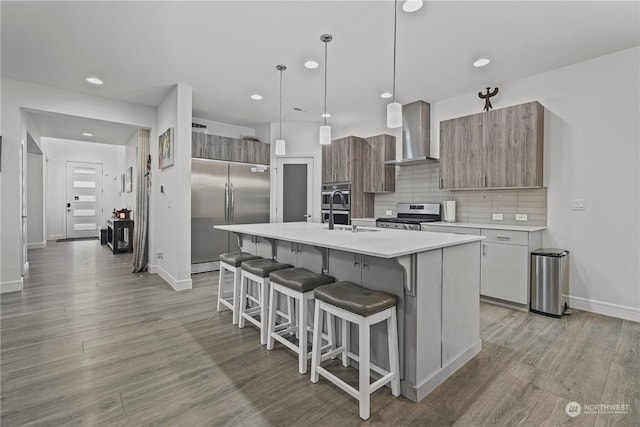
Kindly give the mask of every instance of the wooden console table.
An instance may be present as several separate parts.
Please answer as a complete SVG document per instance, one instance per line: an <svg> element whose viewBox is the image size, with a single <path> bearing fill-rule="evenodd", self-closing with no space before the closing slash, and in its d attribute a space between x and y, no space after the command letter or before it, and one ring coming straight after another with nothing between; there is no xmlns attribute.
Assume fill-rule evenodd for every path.
<svg viewBox="0 0 640 427"><path fill-rule="evenodd" d="M114 254L125 252L133 252L133 240L134 220L126 220L114 218L109 218L107 221L107 244L112 250Z"/></svg>

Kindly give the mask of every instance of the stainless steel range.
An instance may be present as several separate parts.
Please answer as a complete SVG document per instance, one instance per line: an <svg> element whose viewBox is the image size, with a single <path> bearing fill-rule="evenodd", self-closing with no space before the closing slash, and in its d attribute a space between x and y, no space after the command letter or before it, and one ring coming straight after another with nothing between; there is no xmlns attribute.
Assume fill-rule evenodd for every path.
<svg viewBox="0 0 640 427"><path fill-rule="evenodd" d="M441 203L399 203L397 206L397 212L398 216L395 218L377 218L375 227L412 230L421 230L420 223L441 221L442 217L441 210Z"/></svg>

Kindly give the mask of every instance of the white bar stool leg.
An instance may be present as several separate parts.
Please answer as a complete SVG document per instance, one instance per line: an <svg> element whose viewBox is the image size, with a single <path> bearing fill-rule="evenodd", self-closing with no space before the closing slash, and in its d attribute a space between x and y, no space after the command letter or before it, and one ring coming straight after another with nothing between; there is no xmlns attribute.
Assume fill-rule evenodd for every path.
<svg viewBox="0 0 640 427"><path fill-rule="evenodd" d="M260 339L261 345L265 345L267 343L268 331L267 326L268 308L268 304L267 295L269 294L270 290L269 278L267 277L260 282L256 282L258 283L261 307L260 308Z"/></svg>
<svg viewBox="0 0 640 427"><path fill-rule="evenodd" d="M342 364L345 368L349 366L349 359L348 355L350 347L350 323L345 319L341 319L342 335L342 345L343 349L342 354Z"/></svg>
<svg viewBox="0 0 640 427"><path fill-rule="evenodd" d="M268 325L267 332L268 330L267 345L267 349L272 350L274 346L274 339L272 335L275 329L277 310L275 299L275 291L273 286L271 286L269 300L269 314ZM289 308L290 311L290 304L288 304Z"/></svg>
<svg viewBox="0 0 640 427"><path fill-rule="evenodd" d="M240 271L240 267L237 267L233 273L234 274L233 281L233 309L232 324L237 325L239 321L240 296L241 276Z"/></svg>
<svg viewBox="0 0 640 427"><path fill-rule="evenodd" d="M313 335L312 356L311 373L310 377L312 383L318 383L319 375L317 369L320 365L321 357L320 358L321 349L322 327L323 316L321 316L321 308L322 302L317 300L315 302L314 318Z"/></svg>
<svg viewBox="0 0 640 427"><path fill-rule="evenodd" d="M248 284L248 280L243 271L241 275L241 280L239 302L239 319L238 328L244 328L245 324L245 319L243 315L245 311L246 303L246 297Z"/></svg>
<svg viewBox="0 0 640 427"><path fill-rule="evenodd" d="M389 353L389 365L390 371L395 372L395 375L391 382L392 394L397 398L400 394L399 364L399 349L397 327L396 309L391 312L391 317L387 321L387 329Z"/></svg>
<svg viewBox="0 0 640 427"><path fill-rule="evenodd" d="M365 420L369 418L370 412L370 329L365 317L359 324L359 397L359 409L360 417Z"/></svg>
<svg viewBox="0 0 640 427"><path fill-rule="evenodd" d="M298 337L299 351L299 374L306 374L307 370L307 357L308 353L307 349L308 337L307 328L308 320L307 322L308 310L308 300L302 293L300 299L296 298L298 305L298 324L296 329Z"/></svg>
<svg viewBox="0 0 640 427"><path fill-rule="evenodd" d="M221 302L223 290L224 278L225 273L226 269L223 264L224 263L220 263L219 278L218 290L217 305L217 312L220 312L222 308L220 307L222 306Z"/></svg>

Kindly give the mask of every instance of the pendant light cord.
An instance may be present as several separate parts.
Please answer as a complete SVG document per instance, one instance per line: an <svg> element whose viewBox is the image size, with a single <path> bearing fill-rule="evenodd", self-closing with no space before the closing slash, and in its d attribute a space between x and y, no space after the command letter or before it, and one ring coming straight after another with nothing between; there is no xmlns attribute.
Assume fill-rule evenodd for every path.
<svg viewBox="0 0 640 427"><path fill-rule="evenodd" d="M283 76L283 70L284 69L280 68L280 89L279 96L280 94L279 107L279 135L280 135L279 139L282 140L282 96Z"/></svg>
<svg viewBox="0 0 640 427"><path fill-rule="evenodd" d="M397 41L396 43L397 33L397 0L395 0L394 5L394 36L393 41L394 45L393 52L393 88L392 92L393 96L392 102L395 102L396 86L396 49Z"/></svg>
<svg viewBox="0 0 640 427"><path fill-rule="evenodd" d="M325 50L324 71L324 115L323 113L324 124L326 127L326 121L327 115L326 113L327 109L326 104L327 106L327 45L328 41L324 41L325 46Z"/></svg>

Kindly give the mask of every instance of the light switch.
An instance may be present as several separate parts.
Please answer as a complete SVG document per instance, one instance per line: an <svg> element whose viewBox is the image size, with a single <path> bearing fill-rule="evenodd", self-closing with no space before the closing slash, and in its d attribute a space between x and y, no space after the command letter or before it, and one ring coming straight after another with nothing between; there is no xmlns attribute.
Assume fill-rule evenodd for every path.
<svg viewBox="0 0 640 427"><path fill-rule="evenodd" d="M501 213L493 213L492 216L492 220L503 220L503 214Z"/></svg>
<svg viewBox="0 0 640 427"><path fill-rule="evenodd" d="M574 210L586 210L586 204L585 199L573 199L571 203L571 209Z"/></svg>
<svg viewBox="0 0 640 427"><path fill-rule="evenodd" d="M528 214L516 214L515 218L517 222L518 221L528 221Z"/></svg>

